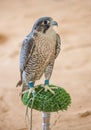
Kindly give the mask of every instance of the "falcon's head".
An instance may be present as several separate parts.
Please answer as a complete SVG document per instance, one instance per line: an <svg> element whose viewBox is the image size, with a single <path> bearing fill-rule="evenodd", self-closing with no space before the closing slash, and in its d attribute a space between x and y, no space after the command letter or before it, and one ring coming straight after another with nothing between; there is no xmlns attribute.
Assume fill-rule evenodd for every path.
<svg viewBox="0 0 91 130"><path fill-rule="evenodd" d="M35 23L33 27L33 30L40 31L38 32L46 33L47 30L51 27L56 25L57 27L58 25L58 23L57 22L52 19L54 18L48 17L42 17L38 19Z"/></svg>

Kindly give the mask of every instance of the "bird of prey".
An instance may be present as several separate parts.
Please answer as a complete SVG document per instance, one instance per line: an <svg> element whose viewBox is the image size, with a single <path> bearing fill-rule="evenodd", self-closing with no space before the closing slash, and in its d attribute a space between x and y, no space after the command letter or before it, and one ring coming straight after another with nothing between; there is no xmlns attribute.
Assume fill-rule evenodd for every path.
<svg viewBox="0 0 91 130"><path fill-rule="evenodd" d="M49 91L53 92L53 90L52 90L48 87L50 78L52 73L55 60L58 55L60 51L61 42L60 37L53 28L54 25L58 26L58 24L57 22L52 19L54 18L48 17L40 17L34 24L32 30L29 34L25 39L22 44L20 55L20 71L21 79L17 84L17 86L22 84L26 84L27 85L30 92L32 92L34 88L34 85L35 81L40 79L43 74L45 75L45 78L44 85Z"/></svg>

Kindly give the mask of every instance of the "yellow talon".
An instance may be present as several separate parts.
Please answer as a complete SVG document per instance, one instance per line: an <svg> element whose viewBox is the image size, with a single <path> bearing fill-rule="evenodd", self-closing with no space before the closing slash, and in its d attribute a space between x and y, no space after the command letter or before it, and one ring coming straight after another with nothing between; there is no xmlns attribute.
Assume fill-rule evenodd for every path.
<svg viewBox="0 0 91 130"><path fill-rule="evenodd" d="M28 91L28 95L27 98L29 98L31 93L32 93L36 92L34 90L34 88L30 88Z"/></svg>
<svg viewBox="0 0 91 130"><path fill-rule="evenodd" d="M27 98L29 98L31 93L34 93L35 92L34 88L30 88L30 89L24 91L19 94L21 96L27 92L28 92L28 94Z"/></svg>
<svg viewBox="0 0 91 130"><path fill-rule="evenodd" d="M52 94L55 94L55 92L51 89L52 88L47 85L44 85L45 91L49 90Z"/></svg>

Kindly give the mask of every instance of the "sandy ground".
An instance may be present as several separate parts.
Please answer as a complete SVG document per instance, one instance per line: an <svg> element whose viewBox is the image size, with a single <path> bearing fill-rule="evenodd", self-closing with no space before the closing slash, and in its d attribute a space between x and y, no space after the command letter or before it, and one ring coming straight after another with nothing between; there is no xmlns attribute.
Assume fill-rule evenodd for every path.
<svg viewBox="0 0 91 130"><path fill-rule="evenodd" d="M20 47L22 42L24 38L31 30L33 24L36 19L42 16L50 16L54 18L60 24L57 30L61 36L62 43L62 47L61 52L59 56L56 61L53 73L51 80L52 83L64 87L70 94L72 99L72 103L68 110L63 112L56 113L52 113L51 124L51 130L91 130L91 0L85 0L81 1L77 0L35 0L0 0L0 130L28 130L28 127L24 119L25 111L25 106L23 105L19 96L19 93L22 89L14 87L19 79L19 57ZM33 130L41 130L41 112L33 111ZM43 82L42 78L39 82Z"/></svg>

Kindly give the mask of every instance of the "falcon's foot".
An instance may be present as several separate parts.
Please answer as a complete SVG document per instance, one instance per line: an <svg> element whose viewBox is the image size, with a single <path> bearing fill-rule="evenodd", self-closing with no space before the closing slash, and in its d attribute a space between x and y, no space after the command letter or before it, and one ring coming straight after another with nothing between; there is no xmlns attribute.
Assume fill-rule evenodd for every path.
<svg viewBox="0 0 91 130"><path fill-rule="evenodd" d="M29 88L29 89L24 91L19 94L21 96L27 92L28 92L28 94L27 98L29 98L31 93L34 94L35 92L34 88Z"/></svg>
<svg viewBox="0 0 91 130"><path fill-rule="evenodd" d="M44 86L45 90L45 91L49 91L53 94L55 94L55 93L49 85L49 80L47 78L44 82L43 88Z"/></svg>
<svg viewBox="0 0 91 130"><path fill-rule="evenodd" d="M31 93L34 94L35 92L34 88L29 88L28 94L27 98L29 98Z"/></svg>
<svg viewBox="0 0 91 130"><path fill-rule="evenodd" d="M50 85L44 85L45 91L49 91L53 94L55 94L55 92L51 89L52 88L48 86Z"/></svg>
<svg viewBox="0 0 91 130"><path fill-rule="evenodd" d="M34 94L35 92L34 88L35 90L34 85L34 83L33 82L29 82L28 85L25 85L23 86L23 91L20 93L21 96L27 92L28 92L28 94L27 98L29 98L31 93ZM27 90L25 89L26 88L27 88ZM24 86L26 87L24 88Z"/></svg>

